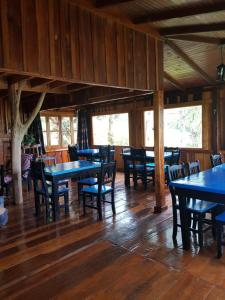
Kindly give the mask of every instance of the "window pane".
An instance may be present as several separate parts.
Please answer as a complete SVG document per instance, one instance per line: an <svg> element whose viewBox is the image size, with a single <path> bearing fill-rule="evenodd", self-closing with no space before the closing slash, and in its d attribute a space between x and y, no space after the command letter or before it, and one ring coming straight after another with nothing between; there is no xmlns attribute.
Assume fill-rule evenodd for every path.
<svg viewBox="0 0 225 300"><path fill-rule="evenodd" d="M50 132L50 143L52 146L57 145L59 145L59 133L57 132Z"/></svg>
<svg viewBox="0 0 225 300"><path fill-rule="evenodd" d="M154 146L154 118L153 111L145 111L144 113L145 131L145 146L152 147Z"/></svg>
<svg viewBox="0 0 225 300"><path fill-rule="evenodd" d="M62 122L61 127L62 125L62 131L66 131L66 132L70 131L70 117L62 117Z"/></svg>
<svg viewBox="0 0 225 300"><path fill-rule="evenodd" d="M59 121L58 117L49 117L50 131L59 131Z"/></svg>
<svg viewBox="0 0 225 300"><path fill-rule="evenodd" d="M128 113L124 113L122 114L113 114L100 116L96 116L92 117L93 131L94 144L97 145L107 145L105 144L118 145L125 146L129 145L129 136Z"/></svg>
<svg viewBox="0 0 225 300"><path fill-rule="evenodd" d="M62 144L65 145L71 144L71 133L66 132L62 132Z"/></svg>
<svg viewBox="0 0 225 300"><path fill-rule="evenodd" d="M47 143L47 133L45 132L43 132L44 144L46 147Z"/></svg>
<svg viewBox="0 0 225 300"><path fill-rule="evenodd" d="M77 118L75 117L73 117L73 129L76 130L77 130Z"/></svg>
<svg viewBox="0 0 225 300"><path fill-rule="evenodd" d="M46 131L46 117L41 117L42 130L45 131Z"/></svg>
<svg viewBox="0 0 225 300"><path fill-rule="evenodd" d="M202 148L202 106L192 106L190 107L183 107L179 108L167 109L164 112L164 145L167 146L174 147L197 148Z"/></svg>

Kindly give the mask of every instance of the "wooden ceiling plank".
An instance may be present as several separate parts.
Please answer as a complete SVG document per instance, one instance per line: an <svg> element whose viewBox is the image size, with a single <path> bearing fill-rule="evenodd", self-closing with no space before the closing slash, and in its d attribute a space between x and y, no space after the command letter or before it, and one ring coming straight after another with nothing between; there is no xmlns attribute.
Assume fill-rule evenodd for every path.
<svg viewBox="0 0 225 300"><path fill-rule="evenodd" d="M212 85L216 84L216 83L213 79L209 77L207 73L200 68L183 50L174 43L173 41L167 40L166 42L169 47L183 60L195 71L207 82Z"/></svg>
<svg viewBox="0 0 225 300"><path fill-rule="evenodd" d="M167 36L183 34L195 33L206 32L221 31L225 30L225 22L219 22L221 23L216 23L200 24L186 25L182 26L178 26L166 27L159 30L160 34L163 36Z"/></svg>
<svg viewBox="0 0 225 300"><path fill-rule="evenodd" d="M222 2L216 3L205 3L205 4L201 6L197 6L189 5L190 6L185 5L172 9L163 10L157 13L153 13L145 16L141 16L134 19L133 22L135 24L140 24L149 22L153 22L167 20L175 18L189 17L190 16L199 15L203 14L216 12L220 11L225 10L225 3L223 0Z"/></svg>
<svg viewBox="0 0 225 300"><path fill-rule="evenodd" d="M186 90L184 88L179 82L166 72L164 70L164 78L170 82L175 88L180 90L182 91Z"/></svg>
<svg viewBox="0 0 225 300"><path fill-rule="evenodd" d="M60 87L65 87L63 86L71 85L71 82L58 81L54 81L50 83L49 86L50 89L54 89Z"/></svg>
<svg viewBox="0 0 225 300"><path fill-rule="evenodd" d="M80 85L79 87L79 84L72 84L68 86L67 85L67 90L69 93L73 93L79 91L87 89L94 87L95 86L87 85Z"/></svg>
<svg viewBox="0 0 225 300"><path fill-rule="evenodd" d="M222 40L218 38L203 36L194 35L188 34L190 35L176 35L170 36L170 39L181 40L201 43L214 44L218 45L221 44Z"/></svg>
<svg viewBox="0 0 225 300"><path fill-rule="evenodd" d="M32 76L26 75L12 74L14 75L11 75L7 76L7 78L8 82L13 83L11 84L16 83L22 80L27 80L32 78Z"/></svg>
<svg viewBox="0 0 225 300"><path fill-rule="evenodd" d="M95 3L95 7L97 8L101 8L111 6L119 5L119 4L133 1L135 0L110 0L112 1L106 0L96 0Z"/></svg>

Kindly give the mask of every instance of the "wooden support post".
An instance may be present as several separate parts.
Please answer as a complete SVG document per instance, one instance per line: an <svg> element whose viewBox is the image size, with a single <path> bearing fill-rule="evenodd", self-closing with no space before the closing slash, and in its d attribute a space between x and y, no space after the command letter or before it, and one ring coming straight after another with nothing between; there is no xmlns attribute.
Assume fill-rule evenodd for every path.
<svg viewBox="0 0 225 300"><path fill-rule="evenodd" d="M218 93L217 89L213 89L212 94L212 113L211 117L212 131L212 139L211 143L212 147L212 151L213 153L217 153L217 143L218 129L217 124L218 126L218 112L217 107L218 97Z"/></svg>
<svg viewBox="0 0 225 300"><path fill-rule="evenodd" d="M164 148L163 117L164 99L164 95L163 91L159 90L155 92L154 97L154 101L153 105L154 109L154 141L155 163L155 192L156 204L154 209L155 213L158 213L167 208L165 201L164 191L165 187L164 161Z"/></svg>

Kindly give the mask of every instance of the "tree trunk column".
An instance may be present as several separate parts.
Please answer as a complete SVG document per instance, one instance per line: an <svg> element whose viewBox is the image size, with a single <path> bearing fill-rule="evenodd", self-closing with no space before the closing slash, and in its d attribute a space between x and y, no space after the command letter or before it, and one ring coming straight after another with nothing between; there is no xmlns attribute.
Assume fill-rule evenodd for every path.
<svg viewBox="0 0 225 300"><path fill-rule="evenodd" d="M163 114L164 106L164 95L163 91L159 90L154 93L154 101L153 105L154 111L154 142L155 164L155 194L156 204L154 210L157 213L161 212L163 209L167 208L165 200L164 190L165 188L165 184L164 161L164 131L163 124L164 112Z"/></svg>

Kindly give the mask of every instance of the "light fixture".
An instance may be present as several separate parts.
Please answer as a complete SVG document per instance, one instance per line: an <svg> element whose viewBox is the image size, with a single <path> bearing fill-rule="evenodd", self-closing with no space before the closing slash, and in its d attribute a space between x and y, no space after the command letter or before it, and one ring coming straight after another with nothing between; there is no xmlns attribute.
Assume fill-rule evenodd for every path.
<svg viewBox="0 0 225 300"><path fill-rule="evenodd" d="M225 81L225 66L223 62L223 45L221 45L221 64L217 66L217 80L220 81Z"/></svg>

